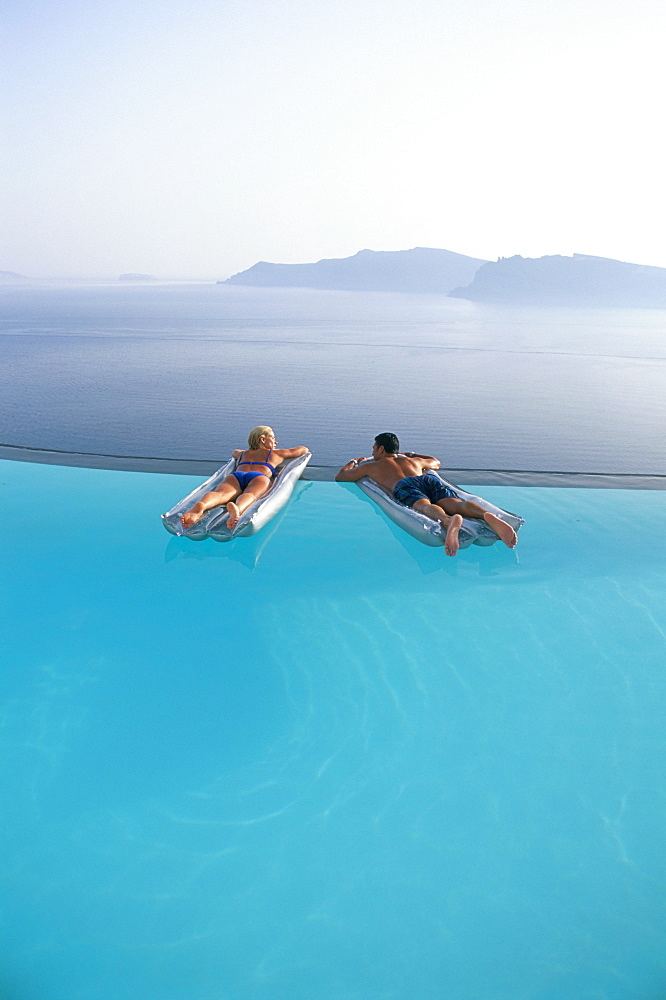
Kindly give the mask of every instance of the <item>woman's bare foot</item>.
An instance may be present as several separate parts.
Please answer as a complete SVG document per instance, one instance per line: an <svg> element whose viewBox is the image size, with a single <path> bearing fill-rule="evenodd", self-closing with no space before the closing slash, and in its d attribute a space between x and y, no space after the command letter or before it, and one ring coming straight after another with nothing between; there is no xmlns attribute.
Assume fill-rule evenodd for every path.
<svg viewBox="0 0 666 1000"><path fill-rule="evenodd" d="M451 517L445 539L445 551L448 556L455 556L459 549L459 531L463 521L462 517L457 514Z"/></svg>
<svg viewBox="0 0 666 1000"><path fill-rule="evenodd" d="M231 530L235 527L240 516L240 512L237 506L234 502L229 502L226 506L229 516L227 522L227 527Z"/></svg>
<svg viewBox="0 0 666 1000"><path fill-rule="evenodd" d="M205 512L203 509L197 510L200 504L196 504L192 509L181 516L181 522L184 529L188 529L199 521Z"/></svg>
<svg viewBox="0 0 666 1000"><path fill-rule="evenodd" d="M512 548L516 546L518 540L516 532L509 524L490 512L486 512L483 517L485 521L489 526L508 547Z"/></svg>

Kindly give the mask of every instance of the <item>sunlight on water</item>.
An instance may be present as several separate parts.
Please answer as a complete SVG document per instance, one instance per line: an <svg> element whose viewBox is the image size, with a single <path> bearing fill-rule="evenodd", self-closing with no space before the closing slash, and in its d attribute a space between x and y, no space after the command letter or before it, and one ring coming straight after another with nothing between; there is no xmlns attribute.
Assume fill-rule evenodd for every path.
<svg viewBox="0 0 666 1000"><path fill-rule="evenodd" d="M0 488L6 521L18 529L5 544L9 567L2 602L6 648L2 716L4 959L0 989L13 1000L217 1000L222 997L256 1000L441 1000L588 1000L659 996L666 984L663 844L666 615L662 493L484 488L487 498L526 517L517 551L471 547L452 560L398 531L352 486L301 483L289 508L253 539L196 543L166 535L157 516L196 484L191 478L67 469L1 462Z"/></svg>

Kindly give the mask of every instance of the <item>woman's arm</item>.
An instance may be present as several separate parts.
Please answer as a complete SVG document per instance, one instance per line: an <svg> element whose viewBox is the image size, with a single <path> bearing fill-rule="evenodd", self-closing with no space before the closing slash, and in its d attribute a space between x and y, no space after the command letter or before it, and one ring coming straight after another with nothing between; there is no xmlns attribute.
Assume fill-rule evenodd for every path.
<svg viewBox="0 0 666 1000"><path fill-rule="evenodd" d="M275 449L273 453L279 456L281 460L285 460L300 457L308 453L309 449L307 446L300 446L290 449Z"/></svg>

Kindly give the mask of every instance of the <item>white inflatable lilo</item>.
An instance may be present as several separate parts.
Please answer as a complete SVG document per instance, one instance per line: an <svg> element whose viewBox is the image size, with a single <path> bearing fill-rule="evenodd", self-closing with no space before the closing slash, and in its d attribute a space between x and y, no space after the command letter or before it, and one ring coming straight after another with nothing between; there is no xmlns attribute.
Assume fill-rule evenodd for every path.
<svg viewBox="0 0 666 1000"><path fill-rule="evenodd" d="M289 499L302 472L312 456L309 451L306 454L283 462L277 469L268 492L261 497L242 513L233 529L227 527L228 513L225 505L210 509L191 527L184 529L180 517L207 493L214 491L216 486L235 470L235 459L231 459L208 479L161 517L166 530L175 535L184 536L193 540L212 538L218 541L228 541L239 536L249 536L255 534L281 510Z"/></svg>
<svg viewBox="0 0 666 1000"><path fill-rule="evenodd" d="M439 522L433 520L414 509L398 503L388 491L369 478L362 478L356 482L363 492L381 508L391 520L419 541L431 546L445 545L446 528ZM492 545L499 540L497 534L481 519L464 518L459 534L460 549L466 548L473 544L484 546ZM428 469L428 473L436 475L460 500L475 502L507 523L517 532L524 523L524 519L500 508L480 497L467 492L444 479L437 471Z"/></svg>

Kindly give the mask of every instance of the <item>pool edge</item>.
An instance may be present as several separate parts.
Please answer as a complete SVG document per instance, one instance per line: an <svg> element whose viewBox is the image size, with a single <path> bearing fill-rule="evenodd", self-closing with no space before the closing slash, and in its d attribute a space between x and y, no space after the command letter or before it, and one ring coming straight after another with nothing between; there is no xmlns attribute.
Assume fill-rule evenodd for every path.
<svg viewBox="0 0 666 1000"><path fill-rule="evenodd" d="M462 469L446 468L447 478L455 482L484 486L541 487L603 489L666 490L666 476L652 475L562 471L496 470L470 468ZM209 477L218 467L224 459L192 459L84 453L1 444L0 459L33 463L84 468ZM310 466L305 469L301 478L308 481L333 481L338 466Z"/></svg>

